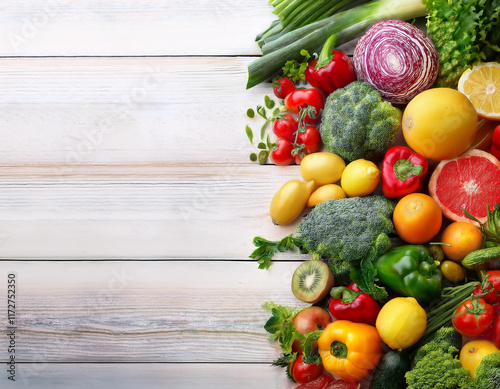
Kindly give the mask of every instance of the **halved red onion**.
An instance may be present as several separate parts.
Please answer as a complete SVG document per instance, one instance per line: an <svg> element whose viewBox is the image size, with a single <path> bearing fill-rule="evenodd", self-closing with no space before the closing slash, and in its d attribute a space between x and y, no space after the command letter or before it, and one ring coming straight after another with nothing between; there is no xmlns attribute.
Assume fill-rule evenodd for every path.
<svg viewBox="0 0 500 389"><path fill-rule="evenodd" d="M353 61L358 79L368 82L378 90L384 98L394 103L407 103L419 93L429 88L434 82L438 74L439 66L438 54L430 38L425 35L421 30L411 24L401 20L393 19L389 19L374 23L358 41L354 50Z"/></svg>

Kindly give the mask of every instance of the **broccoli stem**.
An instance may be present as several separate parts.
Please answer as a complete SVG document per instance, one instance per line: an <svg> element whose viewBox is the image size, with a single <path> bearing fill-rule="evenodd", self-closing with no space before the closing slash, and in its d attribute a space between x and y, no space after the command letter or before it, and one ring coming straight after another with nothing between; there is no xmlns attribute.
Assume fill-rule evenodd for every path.
<svg viewBox="0 0 500 389"><path fill-rule="evenodd" d="M300 51L304 49L312 53L319 52L326 39L332 35L337 35L337 45L343 44L361 35L372 24L383 19L394 18L406 20L427 15L427 11L420 0L376 0L350 9L289 32L269 43L264 43L262 50L264 55L248 66L249 75L247 85L247 89L257 85L271 78L279 72L287 60L301 60Z"/></svg>

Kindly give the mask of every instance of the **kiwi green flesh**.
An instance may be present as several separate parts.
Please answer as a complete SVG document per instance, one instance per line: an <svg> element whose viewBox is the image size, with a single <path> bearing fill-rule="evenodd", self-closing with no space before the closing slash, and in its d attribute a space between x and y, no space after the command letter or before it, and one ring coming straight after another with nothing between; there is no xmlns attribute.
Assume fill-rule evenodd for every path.
<svg viewBox="0 0 500 389"><path fill-rule="evenodd" d="M296 297L302 301L309 303L315 303L321 301L330 291L334 284L334 278L327 264L319 260L309 260L298 266L292 277L292 284L291 282L292 291Z"/></svg>

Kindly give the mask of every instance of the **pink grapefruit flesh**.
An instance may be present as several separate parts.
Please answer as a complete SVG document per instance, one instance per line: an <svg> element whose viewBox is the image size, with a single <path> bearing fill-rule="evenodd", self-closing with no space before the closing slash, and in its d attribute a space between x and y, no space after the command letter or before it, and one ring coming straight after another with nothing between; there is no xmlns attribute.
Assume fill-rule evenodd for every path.
<svg viewBox="0 0 500 389"><path fill-rule="evenodd" d="M463 213L462 208L484 223L487 216L487 203L491 210L500 201L500 162L493 155L481 150L471 149L458 157L450 160L441 161L435 169L430 179L429 186L429 193L438 203L444 215L452 221L471 221Z"/></svg>

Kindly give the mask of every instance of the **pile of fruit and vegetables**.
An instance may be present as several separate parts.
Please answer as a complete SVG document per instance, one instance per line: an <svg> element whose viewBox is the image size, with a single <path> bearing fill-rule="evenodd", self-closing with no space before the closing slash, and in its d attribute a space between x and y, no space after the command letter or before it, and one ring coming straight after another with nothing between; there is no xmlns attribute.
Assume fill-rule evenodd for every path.
<svg viewBox="0 0 500 389"><path fill-rule="evenodd" d="M251 161L281 165L301 164L296 179L283 183L270 203L270 221L279 226L296 223L296 231L276 242L255 236L253 257L261 270L270 268L274 254L296 251L303 259L292 274L291 289L300 307L282 306L279 301L263 303L270 316L264 327L281 355L274 363L300 388L383 388L494 389L500 387L500 0L313 0L269 0L278 19L255 39L263 55L249 65L248 88L268 81L279 103L266 96L264 105L246 111L249 118L260 121L259 143L250 123L245 132L256 149L250 156ZM357 38L352 58L338 49L339 45ZM416 28L411 22L426 17L426 28Z"/></svg>

